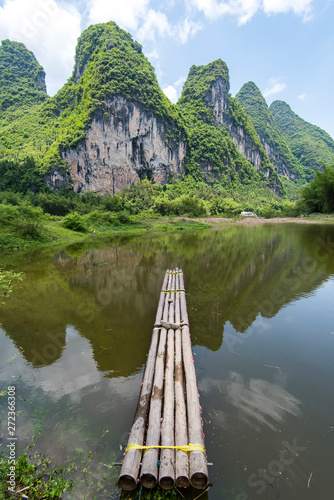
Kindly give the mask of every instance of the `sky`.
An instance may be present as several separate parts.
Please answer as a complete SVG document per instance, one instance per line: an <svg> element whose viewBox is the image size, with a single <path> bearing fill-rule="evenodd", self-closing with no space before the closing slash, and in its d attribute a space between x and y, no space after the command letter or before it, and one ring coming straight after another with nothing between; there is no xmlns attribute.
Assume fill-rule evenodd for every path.
<svg viewBox="0 0 334 500"><path fill-rule="evenodd" d="M253 81L259 88L269 104L276 99L286 101L295 113L307 121L321 127L334 137L334 0L89 0L0 0L0 40L9 39L23 42L34 54L46 72L46 82L49 95L53 95L71 76L77 39L85 28L92 24L113 20L142 44L144 53L155 69L160 86L172 102L176 102L181 93L183 84L192 65L204 65L219 58L226 62L229 69L231 93L234 97L245 82Z"/></svg>

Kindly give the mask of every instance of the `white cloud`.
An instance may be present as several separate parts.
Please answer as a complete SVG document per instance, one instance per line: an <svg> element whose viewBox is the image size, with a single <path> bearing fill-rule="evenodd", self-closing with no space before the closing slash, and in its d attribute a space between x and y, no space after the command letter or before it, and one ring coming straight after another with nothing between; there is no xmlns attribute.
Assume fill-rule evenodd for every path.
<svg viewBox="0 0 334 500"><path fill-rule="evenodd" d="M156 32L161 37L170 36L172 33L172 28L165 14L154 10L150 9L145 16L144 21L137 32L137 36L140 41L147 40L155 41Z"/></svg>
<svg viewBox="0 0 334 500"><path fill-rule="evenodd" d="M121 27L126 29L135 30L138 28L139 21L145 16L148 9L149 0L92 0L90 5L89 18L89 23L94 24L103 22L114 21Z"/></svg>
<svg viewBox="0 0 334 500"><path fill-rule="evenodd" d="M186 18L176 26L175 30L176 32L177 39L183 44L187 42L189 38L192 38L196 33L202 29L203 29L203 25L201 23L197 23Z"/></svg>
<svg viewBox="0 0 334 500"><path fill-rule="evenodd" d="M174 83L175 87L180 87L178 86L183 85L186 80L186 77L182 77L184 76L181 77Z"/></svg>
<svg viewBox="0 0 334 500"><path fill-rule="evenodd" d="M306 21L311 19L312 15L312 5L313 0L263 0L263 9L266 14L286 13L292 11L297 15L302 17Z"/></svg>
<svg viewBox="0 0 334 500"><path fill-rule="evenodd" d="M312 15L312 4L313 0L229 0L225 1L213 0L188 0L188 4L204 14L205 17L213 21L223 16L229 15L237 17L239 25L245 24L259 11L263 10L266 15L281 13L286 13L290 11L301 17L306 21L311 19Z"/></svg>
<svg viewBox="0 0 334 500"><path fill-rule="evenodd" d="M276 79L272 78L271 78L269 82L269 84L270 86L266 88L263 92L263 96L266 98L270 96L281 92L286 88L286 84L284 83L278 82Z"/></svg>
<svg viewBox="0 0 334 500"><path fill-rule="evenodd" d="M171 85L170 85L165 88L163 88L163 91L165 95L169 98L172 103L176 103L178 99L177 91L175 87Z"/></svg>
<svg viewBox="0 0 334 500"><path fill-rule="evenodd" d="M230 0L226 1L210 0L189 0L191 4L205 15L209 19L213 21L225 15L232 15L237 17L239 24L243 24L249 20L257 11L260 7L261 3L259 0Z"/></svg>
<svg viewBox="0 0 334 500"><path fill-rule="evenodd" d="M297 96L297 98L301 100L305 100L307 98L307 94L305 93L303 93Z"/></svg>
<svg viewBox="0 0 334 500"><path fill-rule="evenodd" d="M48 92L52 94L66 81L71 74L73 68L76 43L81 31L81 16L75 7L65 3L58 3L53 0L12 0L6 0L4 4L0 9L0 35L1 39L7 38L24 43L28 49L32 51L45 70L47 75Z"/></svg>
<svg viewBox="0 0 334 500"><path fill-rule="evenodd" d="M156 49L153 50L153 51L147 54L146 53L146 57L151 61L152 60L157 60L159 59L159 55Z"/></svg>
<svg viewBox="0 0 334 500"><path fill-rule="evenodd" d="M122 28L134 32L136 37L141 41L147 40L154 41L156 36L164 37L172 35L172 28L166 15L159 11L149 8L149 0L117 0L92 0L90 6L88 19L90 24L112 21L114 21Z"/></svg>
<svg viewBox="0 0 334 500"><path fill-rule="evenodd" d="M89 23L96 23L107 22L111 20L115 21L120 27L130 30L140 41L154 41L158 35L160 37L173 37L181 43L184 44L202 28L201 24L192 20L187 17L174 25L169 21L167 16L164 12L150 8L149 0L122 0L122 3L117 0L92 0L91 3L88 17ZM169 4L170 9L173 5Z"/></svg>

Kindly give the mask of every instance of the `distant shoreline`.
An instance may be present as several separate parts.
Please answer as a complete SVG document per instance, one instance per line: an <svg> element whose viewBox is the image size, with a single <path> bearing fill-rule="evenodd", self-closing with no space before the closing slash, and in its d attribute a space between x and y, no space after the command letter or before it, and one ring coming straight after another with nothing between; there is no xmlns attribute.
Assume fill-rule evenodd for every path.
<svg viewBox="0 0 334 500"><path fill-rule="evenodd" d="M245 217L237 219L222 217L205 217L193 218L179 217L172 219L175 221L188 221L190 220L200 222L207 224L212 224L214 228L217 224L231 223L249 226L271 223L294 223L305 224L324 223L328 222L330 223L334 223L334 215L323 216L319 216L307 217L281 217L267 218Z"/></svg>

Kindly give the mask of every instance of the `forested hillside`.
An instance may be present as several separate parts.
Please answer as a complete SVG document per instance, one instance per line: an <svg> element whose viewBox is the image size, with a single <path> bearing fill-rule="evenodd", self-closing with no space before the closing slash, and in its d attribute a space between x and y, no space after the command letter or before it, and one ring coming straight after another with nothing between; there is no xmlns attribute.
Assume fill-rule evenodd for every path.
<svg viewBox="0 0 334 500"><path fill-rule="evenodd" d="M247 82L236 95L236 99L241 105L251 120L268 155L270 160L279 174L286 176L287 178L304 182L312 177L312 170L303 166L293 155L283 135L275 122L271 112L263 96L257 86L252 82Z"/></svg>
<svg viewBox="0 0 334 500"><path fill-rule="evenodd" d="M247 193L247 200L261 197L260 206L273 195L295 197L298 187L311 178L310 168L334 163L334 142L327 133L301 119L284 103L277 101L269 107L254 83L245 84L234 99L230 93L229 73L226 64L220 59L204 66L192 66L177 104L173 105L160 89L153 67L143 53L141 45L112 21L107 23L89 26L78 39L73 74L55 96L47 97L44 71L32 53L21 43L4 40L0 48L0 189L26 194L55 191L83 193L88 190L100 195L115 194L145 178L162 185L191 177L199 187L192 194L203 192L202 185L207 185L212 198L240 199L240 193ZM166 190L171 201L173 190Z"/></svg>
<svg viewBox="0 0 334 500"><path fill-rule="evenodd" d="M247 184L254 182L268 184L277 194L281 192L281 185L277 175L271 164L252 124L243 111L240 105L229 95L229 75L227 66L223 61L217 60L205 66L192 66L178 102L178 106L182 113L188 126L189 134L189 170L194 171L199 170L207 180L214 178L226 184L235 183Z"/></svg>
<svg viewBox="0 0 334 500"><path fill-rule="evenodd" d="M302 165L308 169L316 168L321 170L324 163L331 166L334 162L334 140L327 132L318 127L307 122L294 113L288 104L282 101L277 100L272 103L269 108L278 127L285 139L295 157Z"/></svg>

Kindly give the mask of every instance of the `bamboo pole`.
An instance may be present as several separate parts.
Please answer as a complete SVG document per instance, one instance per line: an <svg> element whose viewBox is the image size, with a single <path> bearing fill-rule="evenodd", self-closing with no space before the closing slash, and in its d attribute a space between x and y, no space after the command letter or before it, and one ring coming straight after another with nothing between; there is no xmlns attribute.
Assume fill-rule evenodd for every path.
<svg viewBox="0 0 334 500"><path fill-rule="evenodd" d="M180 446L188 443L187 421L185 400L184 393L184 381L182 355L181 328L175 331L175 445ZM175 462L176 484L180 487L189 487L189 467L188 454L181 450L176 450ZM180 324L180 293L176 293L175 314L175 322ZM180 290L181 288L179 284L179 276L177 273L176 278L176 289Z"/></svg>
<svg viewBox="0 0 334 500"><path fill-rule="evenodd" d="M154 327L151 342L139 398L128 442L128 444L134 443L143 446L145 429L152 387L158 341L159 329ZM125 455L118 483L119 487L127 491L131 491L136 488L142 452L141 450L131 449ZM163 293L169 281L169 276L167 271L166 273L161 292L157 311L155 324L160 323L162 316L167 294Z"/></svg>
<svg viewBox="0 0 334 500"><path fill-rule="evenodd" d="M166 328L161 327L160 338L157 356L155 366L155 371L151 401L146 442L146 446L159 445L160 441L161 421L163 394L164 370L167 332ZM159 453L158 449L148 449L143 457L140 480L141 484L147 488L152 488L157 485L158 471L158 459ZM163 315L163 321L168 321L170 293L165 294L165 301ZM167 291L172 287L172 275L169 275Z"/></svg>
<svg viewBox="0 0 334 500"><path fill-rule="evenodd" d="M161 431L161 446L174 446L174 330L169 328L167 335L167 350L165 370L164 408L163 413L163 419ZM162 488L167 490L175 487L175 453L173 449L162 449L160 455L159 484ZM169 314L168 321L174 323L174 309L175 293L171 293L169 301ZM175 289L175 273L172 276L172 289Z"/></svg>
<svg viewBox="0 0 334 500"><path fill-rule="evenodd" d="M190 339L189 326L182 326L182 342L184 365L186 383L187 401L189 442L193 444L199 444L205 447L198 392L196 377ZM199 489L206 489L208 482L208 472L206 458L205 454L200 451L190 452L189 462L190 474L190 481L192 486ZM185 292L180 292L181 306L181 318L184 323L189 323L186 304ZM184 285L183 274L180 274L180 289L184 291Z"/></svg>

